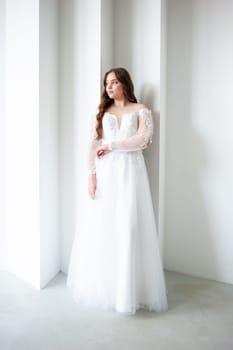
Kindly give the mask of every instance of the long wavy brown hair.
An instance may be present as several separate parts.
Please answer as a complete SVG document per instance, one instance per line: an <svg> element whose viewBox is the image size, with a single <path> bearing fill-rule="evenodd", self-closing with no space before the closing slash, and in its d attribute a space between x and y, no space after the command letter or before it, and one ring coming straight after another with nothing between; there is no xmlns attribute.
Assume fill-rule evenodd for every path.
<svg viewBox="0 0 233 350"><path fill-rule="evenodd" d="M121 84L122 82L124 96L128 101L137 103L137 100L134 94L134 86L132 80L128 71L124 68L113 68L111 69L105 73L103 81L103 89L100 103L98 107L98 113L96 116L96 139L98 140L102 138L102 131L103 133L102 125L102 121L104 114L109 107L114 103L114 99L111 99L108 95L106 91L106 87L107 83L106 82L108 74L114 72L117 79Z"/></svg>

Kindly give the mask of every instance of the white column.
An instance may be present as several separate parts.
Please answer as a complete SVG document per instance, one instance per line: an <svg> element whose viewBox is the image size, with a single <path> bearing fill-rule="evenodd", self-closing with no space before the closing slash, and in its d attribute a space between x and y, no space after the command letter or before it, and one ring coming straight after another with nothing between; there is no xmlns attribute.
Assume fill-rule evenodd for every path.
<svg viewBox="0 0 233 350"><path fill-rule="evenodd" d="M5 0L0 0L0 78L1 76L0 83L0 270L6 269L7 257L7 245L5 225L5 110L4 112L5 106Z"/></svg>
<svg viewBox="0 0 233 350"><path fill-rule="evenodd" d="M100 94L101 54L101 0L77 0L73 1L61 2L61 39L61 91L61 113L60 117L61 133L61 193L62 251L62 271L67 271L70 253L75 231L79 226L79 217L81 213L83 193L87 190L87 152L90 130L91 118L95 112L99 102Z"/></svg>
<svg viewBox="0 0 233 350"><path fill-rule="evenodd" d="M6 128L5 136L6 142L6 228L8 252L8 270L38 288L43 287L59 270L58 204L58 133L57 110L57 42L56 1L22 0L8 0L6 4Z"/></svg>
<svg viewBox="0 0 233 350"><path fill-rule="evenodd" d="M62 11L61 15L63 20L61 53L62 61L62 113L61 117L62 153L62 176L61 180L62 188L62 267L63 271L67 271L68 262L74 231L73 219L77 220L77 229L79 220L78 218L82 204L80 200L82 191L87 191L86 185L86 156L87 144L90 127L90 118L99 103L101 80L105 71L114 66L122 66L128 68L134 80L138 99L154 111L155 117L155 131L154 142L151 148L146 150L145 154L148 167L155 211L158 220L159 172L159 130L160 94L160 38L161 16L161 0L132 1L118 0L104 0L86 1L76 0L74 16L71 11L74 1L62 2ZM74 179L70 173L72 169L72 139L75 139L75 162L77 166ZM70 191L72 182L76 184L76 208L73 212L73 197ZM67 50L72 54L72 39L75 43L74 63L67 55ZM71 75L74 70L74 78L70 80L70 84L67 83L67 74ZM68 102L72 102L72 93L74 93L74 111ZM75 135L71 132L75 119ZM159 237L162 241L162 230ZM69 96L64 98L69 90ZM76 25L73 30L73 21ZM73 92L72 83L75 87Z"/></svg>
<svg viewBox="0 0 233 350"><path fill-rule="evenodd" d="M101 57L100 52L101 48L100 44L101 34L101 0L87 0L84 2L81 0L76 0L75 17L75 70L74 74L75 80L74 101L75 125L75 151L76 169L75 173L76 187L76 210L77 230L79 226L79 219L83 204L80 198L84 198L84 194L87 190L87 154L90 132L91 121L99 103L100 95L100 85Z"/></svg>
<svg viewBox="0 0 233 350"><path fill-rule="evenodd" d="M40 225L39 196L39 0L24 0L20 1L14 0L7 0L6 5L6 131L5 135L6 139L6 221L8 248L8 262L9 270L38 288L40 284L39 274L40 270Z"/></svg>

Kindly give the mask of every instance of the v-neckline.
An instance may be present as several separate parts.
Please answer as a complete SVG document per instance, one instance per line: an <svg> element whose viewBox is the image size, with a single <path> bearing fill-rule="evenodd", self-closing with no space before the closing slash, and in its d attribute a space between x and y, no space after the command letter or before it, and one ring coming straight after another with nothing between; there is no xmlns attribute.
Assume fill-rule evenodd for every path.
<svg viewBox="0 0 233 350"><path fill-rule="evenodd" d="M121 117L121 121L119 123L119 119L117 115L111 112L106 111L106 113L111 115L114 116L115 120L116 118L118 128L120 131L122 124L123 120L125 116L133 114L143 109L144 108L140 108L137 110L126 113L123 113Z"/></svg>
<svg viewBox="0 0 233 350"><path fill-rule="evenodd" d="M122 124L123 120L125 116L130 114L134 112L130 112L122 114L121 118L120 119L117 115L110 112L106 112L109 114L114 117L117 123L118 128L120 131Z"/></svg>

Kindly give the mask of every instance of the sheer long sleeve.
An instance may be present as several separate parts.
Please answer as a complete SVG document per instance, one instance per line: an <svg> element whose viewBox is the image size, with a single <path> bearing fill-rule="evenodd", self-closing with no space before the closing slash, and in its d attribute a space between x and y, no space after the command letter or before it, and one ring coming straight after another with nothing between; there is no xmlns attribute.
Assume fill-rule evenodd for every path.
<svg viewBox="0 0 233 350"><path fill-rule="evenodd" d="M101 144L101 140L97 140L96 137L97 137L96 128L96 116L92 117L92 118L90 130L90 138L89 142L88 151L87 164L88 174L95 174L96 172L96 167L95 163L96 157L96 153L98 148Z"/></svg>
<svg viewBox="0 0 233 350"><path fill-rule="evenodd" d="M130 137L123 140L118 140L111 142L111 148L117 150L133 151L142 150L146 148L152 143L153 129L153 123L152 114L150 110L148 109L143 109L139 111L139 122L138 129L136 134Z"/></svg>

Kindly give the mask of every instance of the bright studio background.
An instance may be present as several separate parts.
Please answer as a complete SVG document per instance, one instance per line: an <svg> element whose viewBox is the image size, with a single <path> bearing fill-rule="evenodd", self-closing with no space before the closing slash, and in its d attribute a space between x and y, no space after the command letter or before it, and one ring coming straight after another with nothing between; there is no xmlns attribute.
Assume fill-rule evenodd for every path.
<svg viewBox="0 0 233 350"><path fill-rule="evenodd" d="M136 96L153 110L155 119L155 132L153 146L145 152L152 192L161 250L165 269L233 284L233 256L231 250L233 243L233 222L232 209L233 187L233 167L232 160L233 142L231 137L233 104L232 100L233 80L231 65L233 54L231 39L233 32L232 20L233 4L231 0L143 0L89 0L85 1L77 0L0 0L0 9L0 231L0 269L8 270L38 288L44 287L60 270L66 272L74 233L78 220L81 194L86 190L86 154L91 117L98 103L102 77L104 72L113 66L124 66L131 72L136 88Z"/></svg>

